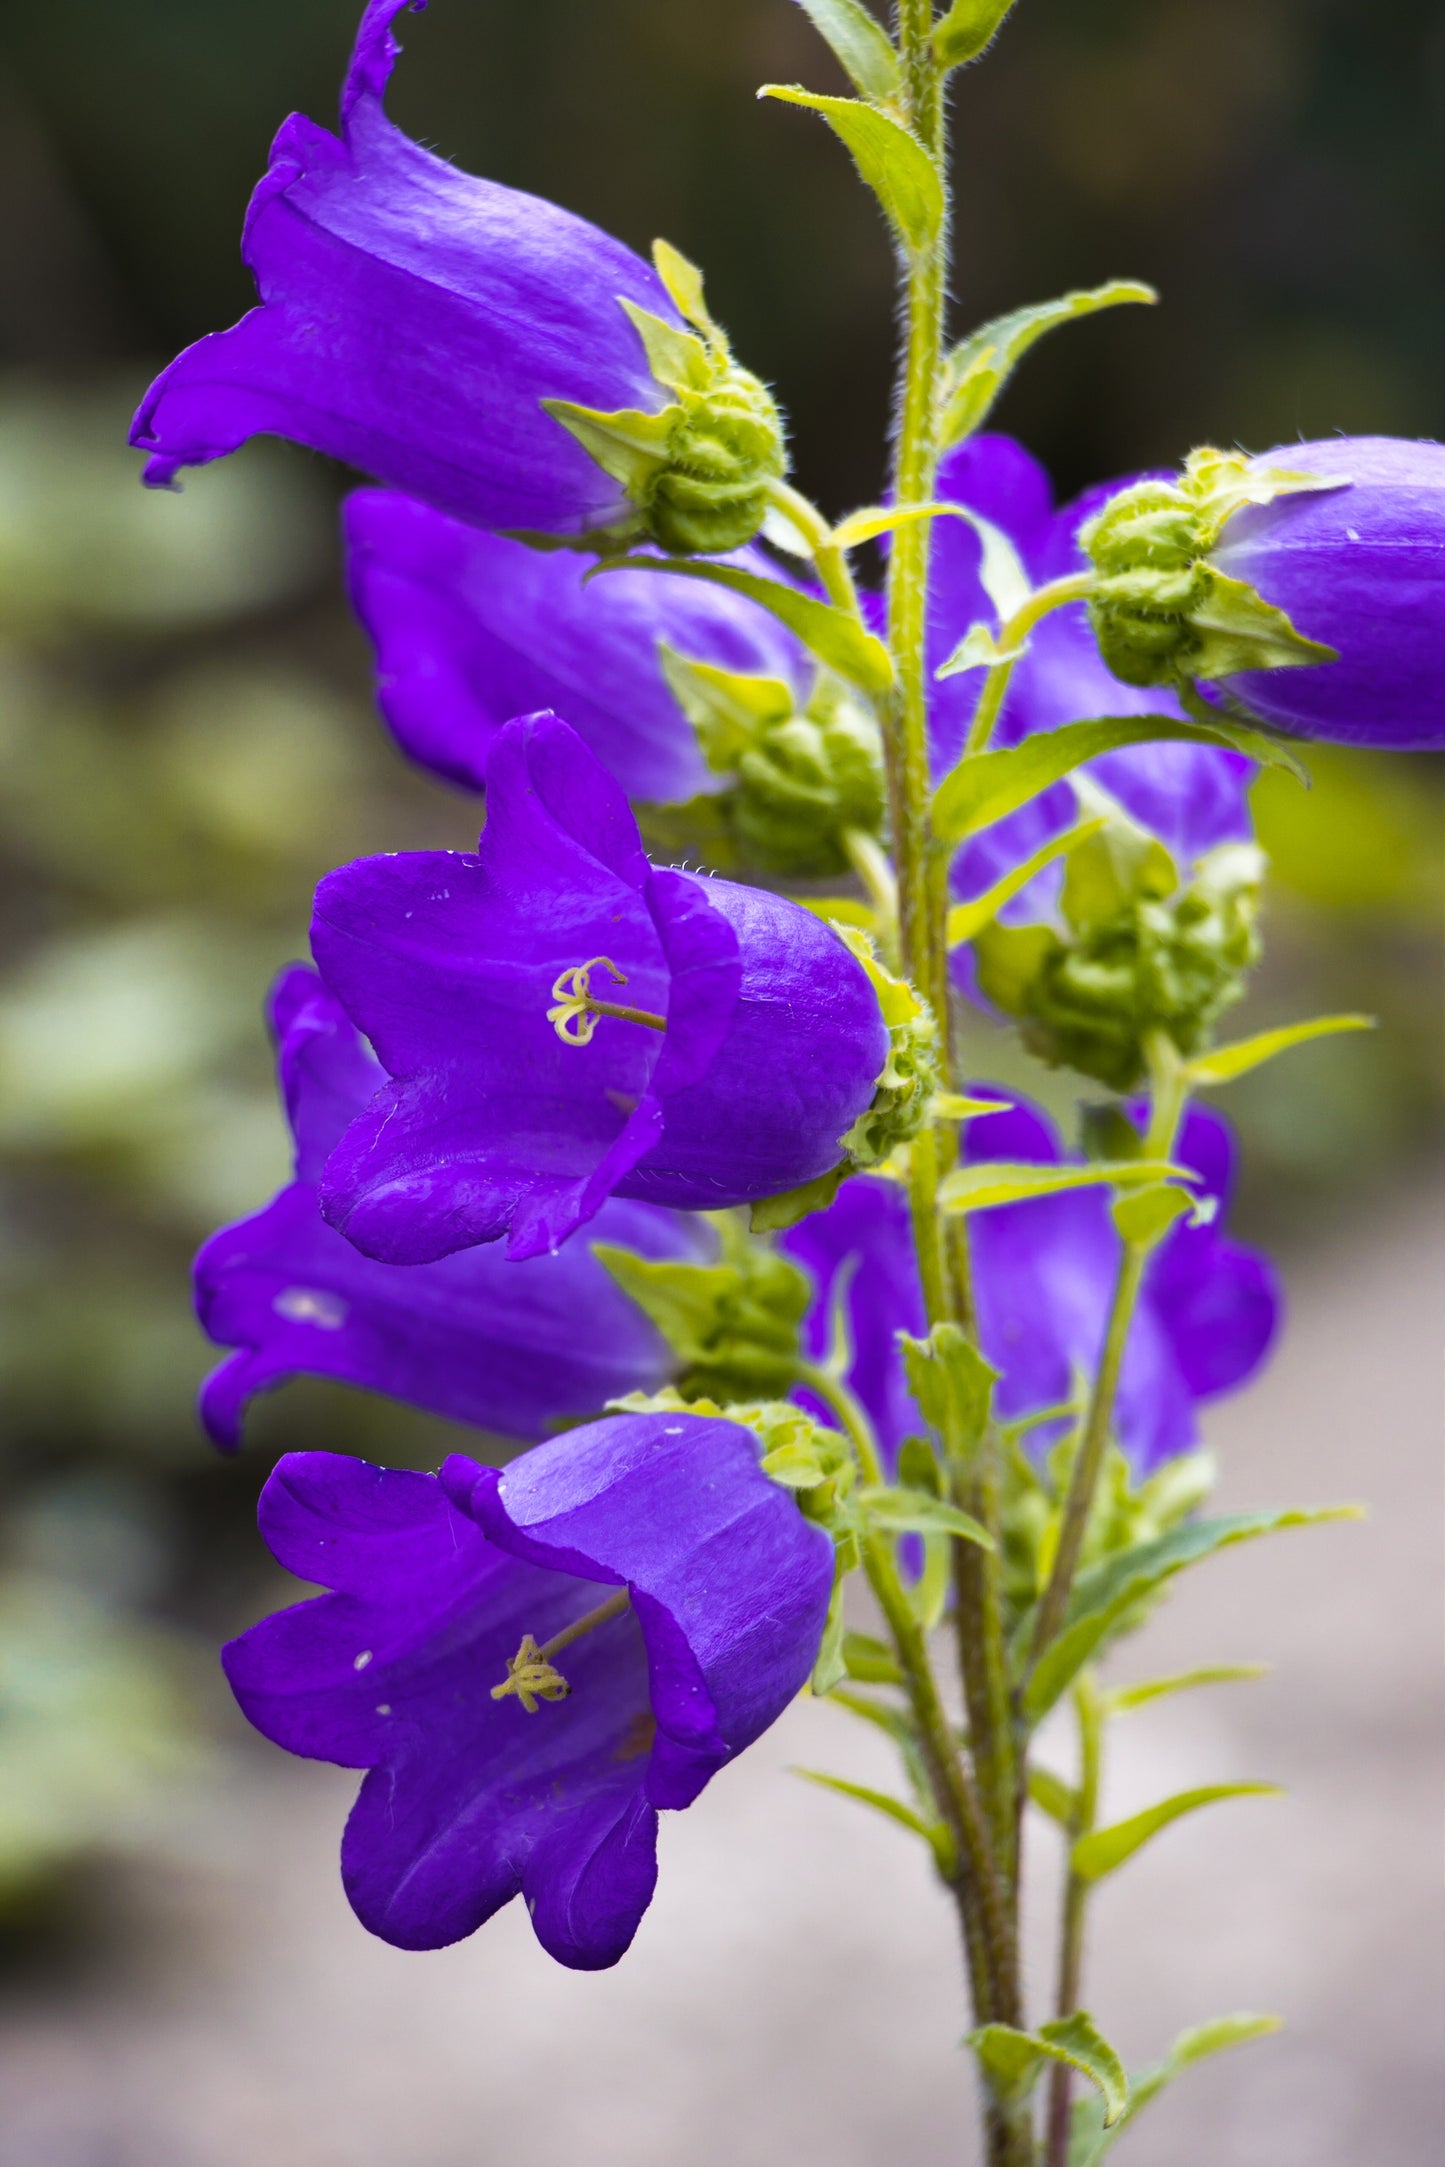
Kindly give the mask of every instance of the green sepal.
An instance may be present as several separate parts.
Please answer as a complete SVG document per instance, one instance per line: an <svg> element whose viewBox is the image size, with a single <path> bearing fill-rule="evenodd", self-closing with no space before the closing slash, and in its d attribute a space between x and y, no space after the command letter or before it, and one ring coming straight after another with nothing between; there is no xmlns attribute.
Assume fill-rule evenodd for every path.
<svg viewBox="0 0 1445 2167"><path fill-rule="evenodd" d="M956 1215L1023 1202L1102 1184L1126 1188L1192 1178L1187 1168L1162 1160L1138 1160L1130 1162L1099 1162L1080 1164L1037 1162L983 1162L957 1169L942 1182L937 1195L940 1210Z"/></svg>
<svg viewBox="0 0 1445 2167"><path fill-rule="evenodd" d="M1227 1083L1294 1047L1327 1035L1377 1028L1377 1019L1359 1013L1326 1016L1266 1031L1200 1055L1187 1064L1186 1073L1190 1088L1200 1088Z"/></svg>
<svg viewBox="0 0 1445 2167"><path fill-rule="evenodd" d="M539 401L545 411L566 428L597 465L619 482L631 497L639 497L665 465L675 418L672 408L656 413L625 409L607 412L561 398L551 397Z"/></svg>
<svg viewBox="0 0 1445 2167"><path fill-rule="evenodd" d="M659 238L653 242L652 255L655 269L666 291L681 315L709 340L715 343L721 340L721 335L706 305L702 272L666 240Z"/></svg>
<svg viewBox="0 0 1445 2167"><path fill-rule="evenodd" d="M1100 2102L1092 2094L1080 2100L1074 2108L1068 2167L1096 2167L1140 2112L1188 2067L1217 2053L1278 2031L1283 2021L1274 2015L1237 2014L1220 2018L1180 2033L1164 2059L1130 2077L1130 2100L1123 2116L1110 2129L1104 2126Z"/></svg>
<svg viewBox="0 0 1445 2167"><path fill-rule="evenodd" d="M722 1220L723 1259L709 1265L650 1259L615 1244L593 1243L593 1252L615 1283L643 1310L679 1361L681 1391L722 1401L768 1399L785 1394L797 1380L800 1365L799 1330L813 1293L807 1278L797 1267L770 1250L747 1240L731 1217Z"/></svg>
<svg viewBox="0 0 1445 2167"><path fill-rule="evenodd" d="M996 1546L992 1538L975 1518L928 1492L906 1489L899 1485L880 1485L861 1488L856 1494L858 1504L875 1526L897 1533L939 1534L956 1537L992 1551Z"/></svg>
<svg viewBox="0 0 1445 2167"><path fill-rule="evenodd" d="M702 339L694 334L680 331L671 323L622 296L619 302L642 339L650 371L656 381L677 393L706 390L712 379L712 368L707 348Z"/></svg>
<svg viewBox="0 0 1445 2167"><path fill-rule="evenodd" d="M1201 1667L1191 1671L1141 1681L1131 1685L1107 1689L1101 1696L1101 1706L1106 1714L1112 1716L1127 1713L1178 1693L1221 1684L1256 1681L1268 1675L1269 1666L1258 1664L1227 1664Z"/></svg>
<svg viewBox="0 0 1445 2167"><path fill-rule="evenodd" d="M871 101L886 102L896 97L901 87L901 71L897 52L882 26L859 0L797 0L860 93Z"/></svg>
<svg viewBox="0 0 1445 2167"><path fill-rule="evenodd" d="M768 1198L755 1200L750 1207L749 1228L755 1234L785 1231L816 1211L825 1210L832 1203L843 1180L852 1170L847 1160L810 1182Z"/></svg>
<svg viewBox="0 0 1445 2167"><path fill-rule="evenodd" d="M1174 1822L1213 1803L1235 1798L1283 1795L1281 1786L1256 1782L1231 1782L1196 1787L1168 1798L1123 1821L1082 1835L1074 1844L1070 1856L1071 1873L1090 1886L1116 1870L1162 1830Z"/></svg>
<svg viewBox="0 0 1445 2167"><path fill-rule="evenodd" d="M981 427L1016 366L1033 344L1053 329L1104 309L1128 303L1153 304L1158 298L1154 288L1136 281L1111 281L1094 289L1072 291L1055 300L1018 309L989 322L953 348L944 364L940 449L955 445Z"/></svg>
<svg viewBox="0 0 1445 2167"><path fill-rule="evenodd" d="M872 937L854 928L842 924L834 929L869 977L889 1038L889 1052L870 1103L838 1141L856 1166L870 1168L885 1162L899 1145L908 1142L929 1119L940 1076L938 1029L931 1009L908 981L892 972L879 960Z"/></svg>
<svg viewBox="0 0 1445 2167"><path fill-rule="evenodd" d="M1042 2024L1033 2032L998 2023L988 2024L968 2034L964 2043L972 2047L991 2092L1003 2104L1026 2100L1044 2067L1051 2063L1063 2064L1089 2080L1099 2093L1106 2129L1119 2121L1129 2101L1128 2078L1118 2054L1101 2035L1088 2012L1081 2012Z"/></svg>
<svg viewBox="0 0 1445 2167"><path fill-rule="evenodd" d="M1085 820L1045 842L977 898L950 907L946 922L946 943L951 947L970 941L994 921L1000 910L1032 881L1048 865L1073 853L1105 826L1105 815Z"/></svg>
<svg viewBox="0 0 1445 2167"><path fill-rule="evenodd" d="M921 1491L936 1497L944 1496L943 1472L932 1444L924 1437L915 1434L906 1438L899 1450L896 1471L899 1482L907 1489Z"/></svg>
<svg viewBox="0 0 1445 2167"><path fill-rule="evenodd" d="M792 686L780 678L731 671L685 657L663 642L657 648L665 680L697 736L702 755L713 773L733 773L744 754L752 747L761 728L784 721L794 712L795 696Z"/></svg>
<svg viewBox="0 0 1445 2167"><path fill-rule="evenodd" d="M604 559L587 575L590 579L623 569L707 580L743 595L784 623L818 660L870 695L889 691L893 681L893 665L886 646L848 613L778 581L723 563L658 558L645 556Z"/></svg>
<svg viewBox="0 0 1445 2167"><path fill-rule="evenodd" d="M933 48L936 61L943 69L966 65L982 55L1013 6L1015 0L955 0L933 31Z"/></svg>
<svg viewBox="0 0 1445 2167"><path fill-rule="evenodd" d="M938 238L945 212L942 179L929 152L901 122L872 104L813 93L796 86L765 84L758 94L820 113L848 149L863 180L873 191L904 250L915 257L926 252Z"/></svg>
<svg viewBox="0 0 1445 2167"><path fill-rule="evenodd" d="M1021 1710L1031 1725L1041 1721L1088 1662L1178 1573L1239 1543L1282 1531L1361 1517L1357 1507L1311 1508L1194 1519L1155 1539L1129 1546L1078 1576L1061 1631L1043 1651L1024 1688ZM1018 1670L1026 1668L1037 1610L1031 1605L1015 1627L1012 1649Z"/></svg>
<svg viewBox="0 0 1445 2167"><path fill-rule="evenodd" d="M999 1373L991 1367L957 1324L947 1321L935 1325L925 1340L901 1333L897 1336L910 1390L923 1416L943 1442L950 1460L966 1465L971 1463L986 1432L991 1413L992 1395Z"/></svg>
<svg viewBox="0 0 1445 2167"><path fill-rule="evenodd" d="M794 1766L792 1774L865 1805L919 1836L930 1846L941 1873L949 1879L956 1869L955 1853L949 1833L944 1823L927 1821L917 1810L891 1795L828 1773Z"/></svg>

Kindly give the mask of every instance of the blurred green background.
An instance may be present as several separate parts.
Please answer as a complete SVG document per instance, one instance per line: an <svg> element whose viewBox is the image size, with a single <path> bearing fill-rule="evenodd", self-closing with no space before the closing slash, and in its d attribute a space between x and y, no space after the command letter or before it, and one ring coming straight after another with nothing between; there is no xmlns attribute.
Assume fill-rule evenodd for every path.
<svg viewBox="0 0 1445 2167"><path fill-rule="evenodd" d="M74 1862L95 1843L153 1839L157 1801L202 1782L215 1640L266 1576L251 1520L256 1488L278 1450L318 1442L427 1461L442 1427L326 1386L298 1385L261 1410L242 1461L218 1463L190 1413L207 1354L189 1314L187 1259L213 1226L262 1202L286 1170L259 1004L273 970L303 949L310 892L321 872L359 851L468 841L471 809L403 770L371 714L366 651L340 600L334 513L344 477L299 451L265 444L159 498L142 493L124 428L148 375L182 343L237 316L252 297L236 248L245 199L288 108L330 119L359 0L53 0L0 22L0 1152L0 1408L5 1501L0 1616L0 1920L26 1948L65 1911ZM1213 439L1256 447L1330 431L1440 434L1438 11L1417 0L1023 0L991 60L959 86L956 325L1117 274L1154 281L1165 306L1112 313L1062 335L1028 361L998 417L1051 463L1062 492ZM827 131L802 114L752 102L766 78L838 88L827 56L789 0L441 1L410 22L392 111L416 135L468 167L552 196L643 247L660 230L698 260L743 357L779 387L805 487L838 512L879 492L889 392L892 269L879 222ZM1289 1246L1340 1214L1348 1185L1400 1179L1438 1127L1440 765L1325 752L1310 796L1272 775L1257 796L1273 867L1269 957L1243 1025L1341 1007L1376 1011L1386 1027L1259 1073L1231 1100L1249 1144L1246 1230Z"/></svg>

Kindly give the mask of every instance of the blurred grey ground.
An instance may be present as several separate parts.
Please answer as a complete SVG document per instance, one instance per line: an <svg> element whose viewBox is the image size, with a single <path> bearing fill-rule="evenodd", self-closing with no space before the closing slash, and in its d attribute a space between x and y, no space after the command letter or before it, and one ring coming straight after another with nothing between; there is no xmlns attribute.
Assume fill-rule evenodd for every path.
<svg viewBox="0 0 1445 2167"><path fill-rule="evenodd" d="M972 2158L958 2035L965 2025L946 1912L903 1833L788 1776L798 1761L889 1781L883 1754L832 1710L802 1703L690 1813L664 1821L660 1894L631 1954L613 1974L575 1977L541 1956L516 1905L469 1943L433 1956L400 1955L353 1924L336 1880L335 1843L355 1778L252 1751L235 1724L234 1761L206 1804L179 1817L150 1857L107 1878L102 1952L0 1999L0 2167L573 2167L850 2166ZM1217 1660L1269 1659L1272 1678L1141 1711L1120 1725L1108 1810L1126 1812L1192 1781L1267 1776L1289 1784L1288 1800L1227 1804L1169 1831L1101 1897L1090 2002L1130 2060L1150 2060L1181 2027L1233 2008L1278 2009L1289 2029L1184 2078L1119 2150L1142 2167L1424 2167L1441 2156L1442 1969L1438 1818L1440 1763L1439 1355L1445 1264L1439 1184L1430 1176L1336 1226L1334 1238L1286 1263L1293 1311L1285 1343L1264 1383L1214 1420L1226 1504L1366 1499L1369 1523L1300 1533L1231 1554L1196 1574L1116 1665L1128 1677ZM1039 1911L1048 1908L1055 1846L1040 1834L1031 1866Z"/></svg>

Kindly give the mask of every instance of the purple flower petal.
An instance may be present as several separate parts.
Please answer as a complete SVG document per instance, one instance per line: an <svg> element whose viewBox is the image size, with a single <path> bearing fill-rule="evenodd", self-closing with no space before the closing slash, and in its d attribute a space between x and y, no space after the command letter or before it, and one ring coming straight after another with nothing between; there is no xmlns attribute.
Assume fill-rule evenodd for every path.
<svg viewBox="0 0 1445 2167"><path fill-rule="evenodd" d="M1289 616L1300 633L1338 649L1338 662L1241 674L1226 685L1265 721L1306 736L1395 750L1445 746L1445 445L1371 437L1279 447L1253 464L1341 477L1350 487L1287 496L1233 514L1211 556L1222 572L1246 581Z"/></svg>
<svg viewBox="0 0 1445 2167"><path fill-rule="evenodd" d="M627 508L620 489L537 403L545 396L656 411L666 402L619 301L623 296L675 323L678 316L653 270L608 235L546 201L463 174L410 141L387 120L381 103L397 51L390 25L407 0L373 0L363 18L343 93L340 139L297 114L283 124L247 214L242 250L262 300L239 324L190 346L151 387L136 417L131 441L151 454L145 478L163 486L183 467L222 457L260 432L289 437L481 525L576 535L615 519Z"/></svg>
<svg viewBox="0 0 1445 2167"><path fill-rule="evenodd" d="M345 520L351 600L376 649L381 710L403 751L421 766L466 789L483 789L488 755L500 727L514 716L552 707L564 712L589 748L633 797L672 802L719 786L663 677L657 649L664 642L686 657L736 671L798 679L802 666L796 643L763 610L721 587L641 572L588 580L592 565L568 552L542 552L451 518L412 498L384 491L359 491L347 501ZM737 560L775 577L773 567L754 551Z"/></svg>
<svg viewBox="0 0 1445 2167"><path fill-rule="evenodd" d="M369 1770L342 1843L343 1881L362 1923L402 1948L434 1948L467 1935L518 1892L524 1895L539 1939L559 1961L587 1970L613 1964L627 1948L655 1884L656 1808L690 1803L713 1773L772 1722L806 1679L820 1639L832 1577L831 1544L759 1470L755 1441L735 1424L692 1416L616 1417L523 1457L503 1476L454 1456L439 1480L316 1453L281 1461L261 1497L261 1528L280 1563L335 1591L264 1621L225 1650L226 1673L248 1719L289 1751ZM632 1608L572 1642L560 1659L570 1694L527 1713L514 1697L493 1698L526 1634L543 1644L620 1584L630 1588Z"/></svg>

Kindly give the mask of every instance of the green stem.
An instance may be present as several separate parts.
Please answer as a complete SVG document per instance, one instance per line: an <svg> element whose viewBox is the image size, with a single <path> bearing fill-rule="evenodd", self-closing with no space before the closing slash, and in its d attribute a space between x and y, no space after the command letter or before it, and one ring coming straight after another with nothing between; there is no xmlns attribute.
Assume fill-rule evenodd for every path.
<svg viewBox="0 0 1445 2167"><path fill-rule="evenodd" d="M1034 1663L1062 1626L1083 1546L1111 1428L1114 1404L1128 1338L1152 1243L1125 1242L1106 1328L1105 1340L1073 1468L1052 1570L1039 1609L1030 1661ZM1187 1094L1187 1072L1167 1034L1157 1030L1147 1034L1145 1049L1151 1076L1151 1118L1141 1157L1168 1160Z"/></svg>
<svg viewBox="0 0 1445 2167"><path fill-rule="evenodd" d="M959 1666L979 1783L988 1818L994 1855L1012 1905L1017 1903L1019 1773L1014 1711L1007 1663L1001 1561L1002 1542L997 1435L991 1424L979 1451L977 1468L954 1479L954 1501L983 1524L996 1545L991 1552L974 1543L957 1542L952 1546L957 1620L970 1622L970 1629L958 1631Z"/></svg>
<svg viewBox="0 0 1445 2167"><path fill-rule="evenodd" d="M1054 609L1084 598L1090 590L1094 574L1085 571L1056 579L1035 590L999 631L998 646L1006 652L1019 649L1033 626ZM962 757L967 758L986 750L1003 705L1019 654L1015 652L989 668L968 733Z"/></svg>
<svg viewBox="0 0 1445 2167"><path fill-rule="evenodd" d="M797 1381L808 1388L836 1414L853 1448L865 1483L876 1486L885 1480L881 1458L870 1420L860 1402L844 1381L819 1364L801 1363L798 1368Z"/></svg>
<svg viewBox="0 0 1445 2167"><path fill-rule="evenodd" d="M1079 1838L1093 1830L1097 1819L1103 1739L1103 1706L1091 1672L1083 1672L1076 1683L1073 1695L1079 1734L1079 1768L1075 1810L1068 1829L1070 1851ZM1063 1893L1055 2009L1056 2018L1066 2018L1079 2007L1081 1992L1084 1934L1089 1885L1069 1867ZM1055 2064L1051 2072L1047 2114L1047 2167L1067 2167L1071 2132L1071 2073L1066 2064Z"/></svg>
<svg viewBox="0 0 1445 2167"><path fill-rule="evenodd" d="M897 885L890 859L876 836L856 826L843 829L841 841L852 868L863 886L875 918L879 946L890 969L901 969L898 941L898 902Z"/></svg>
<svg viewBox="0 0 1445 2167"><path fill-rule="evenodd" d="M812 556L825 591L833 604L861 622L861 613L856 586L844 551L833 542L831 529L825 518L809 500L785 481L775 478L766 485L768 498L794 528Z"/></svg>

